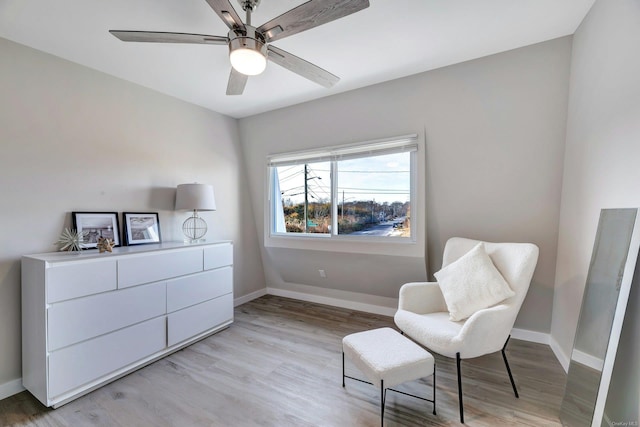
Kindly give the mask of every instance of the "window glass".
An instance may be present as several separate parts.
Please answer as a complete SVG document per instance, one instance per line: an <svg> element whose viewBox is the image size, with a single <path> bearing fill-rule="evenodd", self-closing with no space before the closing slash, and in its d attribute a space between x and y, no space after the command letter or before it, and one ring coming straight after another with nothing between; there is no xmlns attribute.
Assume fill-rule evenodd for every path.
<svg viewBox="0 0 640 427"><path fill-rule="evenodd" d="M297 165L277 167L276 172L281 202L285 233L319 233L326 234L330 233L332 222L331 183L330 162L320 162Z"/></svg>
<svg viewBox="0 0 640 427"><path fill-rule="evenodd" d="M410 237L410 191L411 165L409 152L399 153L346 160L337 162L338 234Z"/></svg>

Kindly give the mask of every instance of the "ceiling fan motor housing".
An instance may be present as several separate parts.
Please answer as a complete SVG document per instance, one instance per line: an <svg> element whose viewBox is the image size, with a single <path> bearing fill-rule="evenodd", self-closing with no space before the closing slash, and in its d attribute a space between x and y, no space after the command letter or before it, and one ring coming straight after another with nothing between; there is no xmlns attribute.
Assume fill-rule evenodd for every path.
<svg viewBox="0 0 640 427"><path fill-rule="evenodd" d="M263 37L253 26L245 25L245 31L241 32L236 32L235 30L231 30L228 35L229 39L229 53L232 66L239 72L246 75L256 75L261 73L266 68L267 48Z"/></svg>

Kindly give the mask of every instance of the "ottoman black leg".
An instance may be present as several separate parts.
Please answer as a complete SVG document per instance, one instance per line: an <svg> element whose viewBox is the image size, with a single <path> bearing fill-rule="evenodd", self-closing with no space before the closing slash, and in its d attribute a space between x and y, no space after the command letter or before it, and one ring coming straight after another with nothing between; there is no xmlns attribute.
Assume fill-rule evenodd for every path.
<svg viewBox="0 0 640 427"><path fill-rule="evenodd" d="M345 387L345 359L344 350L342 353L342 386Z"/></svg>

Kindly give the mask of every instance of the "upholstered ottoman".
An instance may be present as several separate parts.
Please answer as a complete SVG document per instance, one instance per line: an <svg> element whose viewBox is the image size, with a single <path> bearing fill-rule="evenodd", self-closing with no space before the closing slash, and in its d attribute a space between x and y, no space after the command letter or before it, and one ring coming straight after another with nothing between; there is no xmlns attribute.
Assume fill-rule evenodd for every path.
<svg viewBox="0 0 640 427"><path fill-rule="evenodd" d="M436 391L435 362L433 357L429 352L391 328L381 328L347 335L343 339L343 348L342 361L343 379L342 384L345 388L345 378L351 379L379 386L381 393L381 426L384 419L384 409L387 389L433 403L433 414L436 415ZM389 388L405 382L429 376L433 374L433 399L428 399ZM345 375L345 354L353 363L371 382Z"/></svg>

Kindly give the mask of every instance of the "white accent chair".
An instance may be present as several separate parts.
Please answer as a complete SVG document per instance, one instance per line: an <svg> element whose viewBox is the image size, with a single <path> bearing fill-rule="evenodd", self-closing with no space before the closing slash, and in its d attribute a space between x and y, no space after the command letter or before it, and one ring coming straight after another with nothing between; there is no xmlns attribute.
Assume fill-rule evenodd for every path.
<svg viewBox="0 0 640 427"><path fill-rule="evenodd" d="M460 421L464 423L461 373L460 369L461 359L467 359L501 351L515 396L519 397L505 353L511 330L529 287L537 262L539 249L536 245L528 243L496 243L484 242L484 247L491 260L516 295L494 306L477 311L468 318L461 321L451 321L445 300L437 282L417 282L404 284L399 291L399 306L394 318L396 324L403 333L428 349L444 356L456 359L457 368ZM443 257L443 268L457 260L476 246L481 241L455 237L448 240L445 246Z"/></svg>

